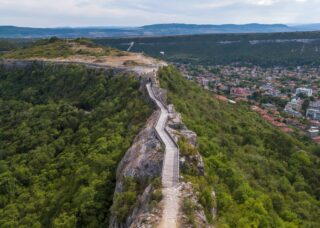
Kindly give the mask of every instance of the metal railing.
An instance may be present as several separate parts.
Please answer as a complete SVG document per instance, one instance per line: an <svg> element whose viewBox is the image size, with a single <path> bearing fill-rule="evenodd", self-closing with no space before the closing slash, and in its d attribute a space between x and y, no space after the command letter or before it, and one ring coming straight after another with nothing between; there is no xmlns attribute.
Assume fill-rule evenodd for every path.
<svg viewBox="0 0 320 228"><path fill-rule="evenodd" d="M166 127L168 124L168 118L167 118L163 129L165 132L169 137L172 142L173 142L177 149L178 156L177 160L177 164L178 180L177 180L179 183L180 171L180 159L179 161L180 153L180 149L178 144L175 140L171 134L166 128ZM169 113L167 106L161 99L157 98L157 97L154 91L152 83L150 87L150 88L155 98L156 99L160 102L167 111ZM164 145L166 145L165 144L160 135L157 131L156 127L160 118L161 112L159 116L159 117L156 122L154 126L155 130L156 133L159 138ZM156 104L157 104L155 100L151 97L152 101L153 99ZM165 167L163 167L162 172L163 172L164 168ZM164 166L164 162L163 161L163 165Z"/></svg>
<svg viewBox="0 0 320 228"><path fill-rule="evenodd" d="M179 183L180 173L180 149L178 144L170 133L166 128L168 122L168 118L166 121L166 122L164 130L165 130L165 131L169 136L175 145L176 145L178 154L177 162L178 170L178 181Z"/></svg>
<svg viewBox="0 0 320 228"><path fill-rule="evenodd" d="M153 127L158 139L159 139L164 146L165 147L166 147L165 143L160 135L157 130L156 127L158 124L161 114L161 108L160 111L158 115L157 119ZM151 88L151 92L155 95L153 89L152 90L152 85L153 84L147 83L146 86L147 87L148 85L149 84L151 85L150 88ZM162 168L161 175L161 176L163 175L164 165L164 158L163 160ZM151 100L153 100L153 101L157 107L158 107L158 106L154 98L150 96ZM166 148L164 152L164 156L165 158L166 152ZM147 89L148 95L149 93L148 87Z"/></svg>

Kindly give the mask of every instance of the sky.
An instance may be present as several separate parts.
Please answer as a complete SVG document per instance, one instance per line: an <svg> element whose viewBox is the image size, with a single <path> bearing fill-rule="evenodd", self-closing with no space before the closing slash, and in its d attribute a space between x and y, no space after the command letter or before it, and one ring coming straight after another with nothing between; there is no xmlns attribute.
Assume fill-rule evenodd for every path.
<svg viewBox="0 0 320 228"><path fill-rule="evenodd" d="M0 0L0 25L9 25L35 27L65 27L70 26L74 27L95 26L135 26L162 23L182 23L205 24L223 24L230 23L234 24L257 23L264 23L269 24L276 23L293 24L320 23L320 0Z"/></svg>

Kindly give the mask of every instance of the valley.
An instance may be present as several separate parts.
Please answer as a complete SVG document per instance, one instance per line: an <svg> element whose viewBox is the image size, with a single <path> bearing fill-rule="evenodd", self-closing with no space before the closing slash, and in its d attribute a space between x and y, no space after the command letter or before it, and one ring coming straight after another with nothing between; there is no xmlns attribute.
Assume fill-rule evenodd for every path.
<svg viewBox="0 0 320 228"><path fill-rule="evenodd" d="M184 1L130 0L27 0L0 0L0 228L288 228L320 228L320 0L190 0Z"/></svg>
<svg viewBox="0 0 320 228"><path fill-rule="evenodd" d="M24 47L13 47L1 54L0 87L0 141L1 169L0 196L0 226L30 226L35 224L39 227L142 227L316 227L320 222L317 216L320 212L319 195L319 145L297 131L285 132L264 118L272 113L251 106L266 104L284 105L269 94L254 101L247 100L247 92L259 92L258 88L270 83L284 95L289 96L297 86L312 86L318 82L316 60L310 53L298 57L302 64L312 58L312 65L296 67L280 65L296 56L290 56L278 65L263 66L240 62L234 63L226 51L224 64L211 64L207 56L199 62L181 57L174 60L167 53L157 60L142 53L127 52L97 44L106 40L63 40L52 38L44 40L33 41ZM295 39L312 39L308 45L317 45L316 34L309 34L308 38L303 34L297 34ZM288 41L290 45L297 46L305 43L300 40ZM267 45L270 49L270 43L264 41L251 46ZM183 44L176 37L175 49ZM260 56L263 61L270 56L270 52ZM230 42L218 45L239 45ZM280 36L268 34L261 38ZM275 42L283 47L287 42ZM290 91L288 85L295 84ZM233 86L234 90L223 90ZM175 55L182 54L176 49Z"/></svg>

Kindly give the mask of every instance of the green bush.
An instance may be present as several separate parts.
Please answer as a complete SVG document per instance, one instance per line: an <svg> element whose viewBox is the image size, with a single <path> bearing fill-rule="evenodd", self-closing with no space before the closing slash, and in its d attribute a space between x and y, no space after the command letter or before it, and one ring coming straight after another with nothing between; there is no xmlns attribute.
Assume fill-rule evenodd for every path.
<svg viewBox="0 0 320 228"><path fill-rule="evenodd" d="M197 153L197 149L193 147L188 142L186 138L183 137L179 139L179 142L178 142L181 155L185 156L189 156L196 155Z"/></svg>
<svg viewBox="0 0 320 228"><path fill-rule="evenodd" d="M121 223L125 222L125 221L129 214L136 204L137 199L138 189L139 186L137 182L134 178L130 177L126 177L123 181L123 191L116 194L115 197L111 210L112 214L116 217L119 222Z"/></svg>
<svg viewBox="0 0 320 228"><path fill-rule="evenodd" d="M158 178L154 178L152 181L152 184L155 189L161 189L162 187L162 181L161 177L156 177Z"/></svg>
<svg viewBox="0 0 320 228"><path fill-rule="evenodd" d="M185 198L183 201L182 209L184 213L184 214L187 218L187 223L191 225L193 226L191 227L196 227L194 213L195 215L196 210L198 210L197 205L194 204L191 199Z"/></svg>
<svg viewBox="0 0 320 228"><path fill-rule="evenodd" d="M154 191L151 196L151 201L161 202L160 201L162 200L163 196L162 191L161 189L158 189Z"/></svg>
<svg viewBox="0 0 320 228"><path fill-rule="evenodd" d="M122 192L115 195L115 199L112 208L111 206L111 211L113 215L117 218L119 222L125 222L126 219L130 211L131 211L135 204L137 199L137 193L132 191L125 191L127 192Z"/></svg>

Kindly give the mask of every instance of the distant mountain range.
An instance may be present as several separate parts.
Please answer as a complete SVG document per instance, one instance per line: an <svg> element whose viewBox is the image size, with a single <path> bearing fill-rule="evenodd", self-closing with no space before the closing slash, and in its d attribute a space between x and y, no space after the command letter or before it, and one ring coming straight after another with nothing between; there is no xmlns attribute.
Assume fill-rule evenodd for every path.
<svg viewBox="0 0 320 228"><path fill-rule="evenodd" d="M254 24L235 25L237 24L211 25L181 24L162 24L148 25L140 27L94 27L72 28L36 28L26 27L4 26L0 26L0 38L41 38L55 36L63 38L88 37L88 38L109 37L126 37L149 36L163 36L182 35L203 34L226 33L262 33L283 32L320 31L320 24L311 24L291 26L283 24L258 24L252 23Z"/></svg>

